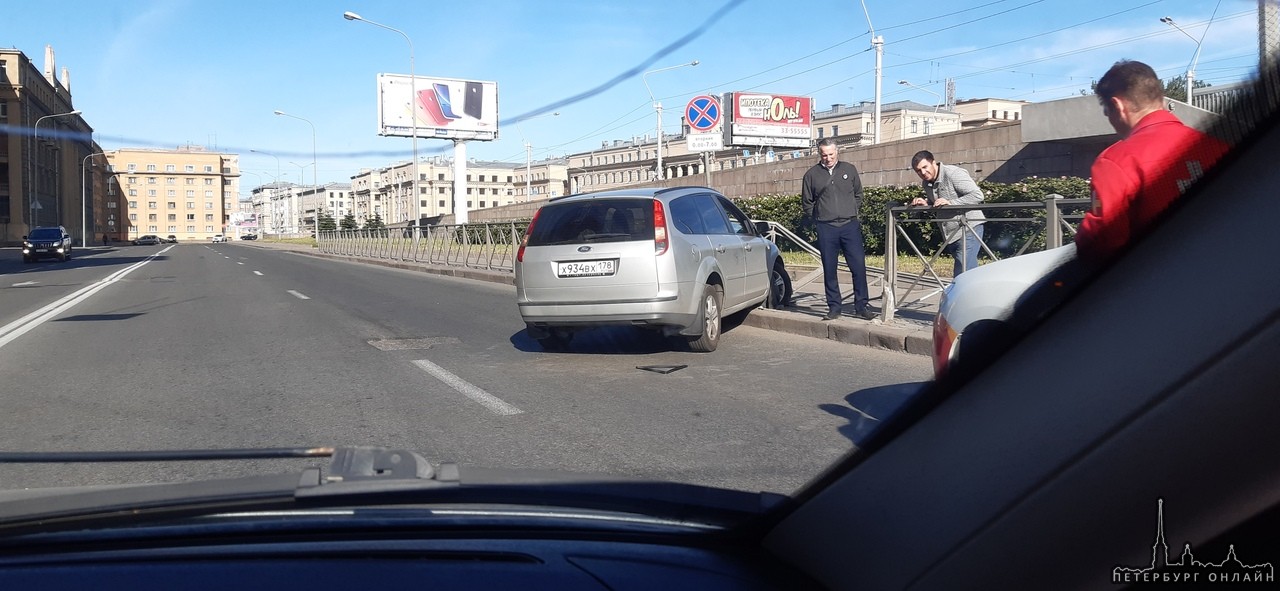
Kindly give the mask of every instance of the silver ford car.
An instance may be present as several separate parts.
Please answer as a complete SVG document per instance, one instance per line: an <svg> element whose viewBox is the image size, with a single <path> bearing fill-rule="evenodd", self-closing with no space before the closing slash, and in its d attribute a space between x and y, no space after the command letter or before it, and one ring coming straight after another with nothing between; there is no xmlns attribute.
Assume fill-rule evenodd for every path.
<svg viewBox="0 0 1280 591"><path fill-rule="evenodd" d="M553 199L537 211L518 250L515 266L516 301L529 334L549 349L566 347L575 329L614 325L632 325L660 330L667 336L683 335L693 351L712 352L719 343L722 317L759 305L784 306L791 296L791 283L777 248L736 205L715 190L700 186L662 189L633 189L574 195Z"/></svg>

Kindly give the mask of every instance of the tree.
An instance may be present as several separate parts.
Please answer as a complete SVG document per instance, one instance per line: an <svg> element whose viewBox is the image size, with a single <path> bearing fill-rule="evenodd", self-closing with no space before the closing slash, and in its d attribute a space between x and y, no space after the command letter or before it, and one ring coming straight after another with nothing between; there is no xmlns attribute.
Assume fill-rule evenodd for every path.
<svg viewBox="0 0 1280 591"><path fill-rule="evenodd" d="M337 224L333 217L328 212L320 212L318 219L318 227L321 232L337 230Z"/></svg>
<svg viewBox="0 0 1280 591"><path fill-rule="evenodd" d="M343 230L354 230L358 229L359 225L353 213L348 212L340 222L340 228Z"/></svg>
<svg viewBox="0 0 1280 591"><path fill-rule="evenodd" d="M1185 102L1187 97L1186 92L1186 76L1184 74L1165 81L1164 89L1164 93L1166 97ZM1194 87L1198 89L1210 86L1212 85L1198 79L1194 81Z"/></svg>
<svg viewBox="0 0 1280 591"><path fill-rule="evenodd" d="M367 230L380 229L384 229L386 226L379 214L375 214L373 218L366 218L363 229Z"/></svg>

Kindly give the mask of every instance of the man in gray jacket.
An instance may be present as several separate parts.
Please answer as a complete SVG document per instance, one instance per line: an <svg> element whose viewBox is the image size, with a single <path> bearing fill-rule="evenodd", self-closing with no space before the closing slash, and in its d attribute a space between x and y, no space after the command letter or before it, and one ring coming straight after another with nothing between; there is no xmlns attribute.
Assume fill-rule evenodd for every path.
<svg viewBox="0 0 1280 591"><path fill-rule="evenodd" d="M938 163L930 151L920 151L914 155L911 162L913 170L921 178L925 196L913 199L910 206L974 205L984 201L984 194L966 170L958 166ZM942 252L954 258L953 276L978 266L977 257L981 248L980 241L983 235L983 223L986 218L980 210L972 210L941 224L946 244ZM961 226L962 221L967 228Z"/></svg>

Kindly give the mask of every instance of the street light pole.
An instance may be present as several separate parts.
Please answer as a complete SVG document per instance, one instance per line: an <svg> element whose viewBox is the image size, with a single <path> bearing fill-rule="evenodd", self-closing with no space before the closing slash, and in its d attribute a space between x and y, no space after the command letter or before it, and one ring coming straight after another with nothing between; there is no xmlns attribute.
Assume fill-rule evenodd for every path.
<svg viewBox="0 0 1280 591"><path fill-rule="evenodd" d="M46 119L61 117L78 115L83 112L80 110L75 110L65 113L48 115L38 118L36 122L33 126L33 140L34 144L31 156L31 176L29 180L30 196L29 194L30 220L29 228L34 228L38 226L37 221L37 204L38 206L36 186L37 182L36 176L38 168L39 140L39 124Z"/></svg>
<svg viewBox="0 0 1280 591"><path fill-rule="evenodd" d="M272 209L273 213L272 218L272 223L278 235L280 233L278 209L279 193L280 189L279 185L281 176L281 165L279 157L275 155L250 148L250 152L268 155L276 159L277 163L277 173L272 192L272 200L274 203Z"/></svg>
<svg viewBox="0 0 1280 591"><path fill-rule="evenodd" d="M934 95L938 98L940 102L935 104L935 113L937 113L940 103L943 99L942 95L933 91L927 89L913 84L906 80L899 80L897 84L904 85L919 90L927 92Z"/></svg>
<svg viewBox="0 0 1280 591"><path fill-rule="evenodd" d="M1181 32L1196 43L1196 50L1186 73L1186 85L1187 103L1193 106L1195 68L1200 54L1203 39L1198 40L1193 36L1176 24L1171 17L1163 17L1159 20Z"/></svg>
<svg viewBox="0 0 1280 591"><path fill-rule="evenodd" d="M316 154L316 132L314 124L310 120L275 109L274 114L280 116L285 116L304 121L311 126L312 132L313 158L312 166L313 168L313 194L316 198L316 203L314 223L314 230L318 233L318 220L320 208L322 201L318 194L319 189L318 178L318 168ZM305 204L303 208L305 214Z"/></svg>
<svg viewBox="0 0 1280 591"><path fill-rule="evenodd" d="M526 187L525 202L529 201L531 197L531 145L527 140L518 122L517 121L516 126L522 138L526 152ZM560 112L553 112L553 113L541 115L534 117L528 119L535 119L548 116L558 116Z"/></svg>
<svg viewBox="0 0 1280 591"><path fill-rule="evenodd" d="M657 141L656 164L656 174L657 180L661 181L665 176L663 172L662 157L662 117L661 119L662 106L660 102L655 98L647 83L647 75L660 72L688 66L696 66L700 63L697 59L688 63L671 66L645 72L642 75L642 79L651 98L655 110L657 122Z"/></svg>
<svg viewBox="0 0 1280 591"><path fill-rule="evenodd" d="M409 46L410 52L410 74L411 94L410 101L413 162L412 167L413 179L410 185L412 199L415 216L413 224L415 229L422 219L421 210L421 201L417 185L419 181L419 169L417 144L418 136L418 125L416 80L414 50L412 41L406 33L398 29L366 19L353 12L348 11L343 13L343 18L350 21L361 21L399 34L404 37Z"/></svg>
<svg viewBox="0 0 1280 591"><path fill-rule="evenodd" d="M87 232L87 197L86 180L88 169L88 160L93 157L105 155L105 153L94 153L86 156L82 161L82 206L81 208L82 218L81 247L88 247Z"/></svg>

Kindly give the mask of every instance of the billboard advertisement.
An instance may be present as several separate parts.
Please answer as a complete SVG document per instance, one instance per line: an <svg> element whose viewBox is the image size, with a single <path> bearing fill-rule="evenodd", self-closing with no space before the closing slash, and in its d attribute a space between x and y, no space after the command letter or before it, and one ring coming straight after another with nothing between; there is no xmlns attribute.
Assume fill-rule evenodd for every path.
<svg viewBox="0 0 1280 591"><path fill-rule="evenodd" d="M752 92L726 93L724 102L729 118L724 130L724 143L728 146L766 146L809 147L812 135L812 99L808 97Z"/></svg>
<svg viewBox="0 0 1280 591"><path fill-rule="evenodd" d="M492 82L439 78L416 77L394 74L379 74L377 78L378 86L378 116L379 136L413 137L415 121L418 137L476 140L494 140L498 135L498 107L496 83Z"/></svg>

